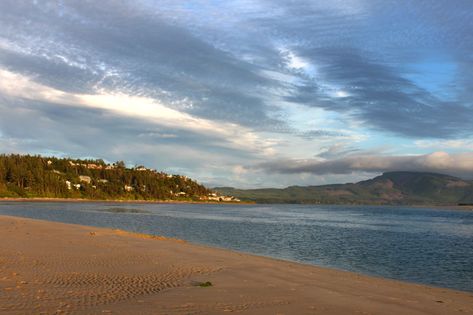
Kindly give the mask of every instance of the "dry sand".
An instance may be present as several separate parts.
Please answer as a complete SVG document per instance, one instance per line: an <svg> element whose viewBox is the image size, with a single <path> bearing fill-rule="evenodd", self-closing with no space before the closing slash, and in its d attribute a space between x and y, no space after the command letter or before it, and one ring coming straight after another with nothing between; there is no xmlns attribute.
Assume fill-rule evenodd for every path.
<svg viewBox="0 0 473 315"><path fill-rule="evenodd" d="M258 314L473 314L473 293L469 293L405 283L272 259L190 244L182 241L112 230L4 216L0 216L0 314L225 314L229 313ZM209 287L201 287L197 284L209 281L213 284Z"/></svg>

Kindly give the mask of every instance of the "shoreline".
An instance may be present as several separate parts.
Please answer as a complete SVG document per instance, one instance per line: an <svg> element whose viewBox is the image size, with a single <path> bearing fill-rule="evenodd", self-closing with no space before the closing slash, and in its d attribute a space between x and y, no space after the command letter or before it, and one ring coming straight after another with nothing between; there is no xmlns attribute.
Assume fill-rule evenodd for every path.
<svg viewBox="0 0 473 315"><path fill-rule="evenodd" d="M96 199L73 198L48 198L44 197L22 198L0 197L0 202L60 202L83 203L120 203L143 204L200 204L223 205L277 205L280 203L261 203L245 201L235 202L198 201L171 200L130 200L116 199L110 200L102 199L94 200ZM461 211L473 211L473 205L400 205L378 204L292 204L296 205L331 206L340 206L361 207L366 206L397 207L420 208L439 209ZM292 205L290 204L282 203L285 205Z"/></svg>
<svg viewBox="0 0 473 315"><path fill-rule="evenodd" d="M392 280L272 258L243 253L162 237L109 229L0 215L0 236L10 241L0 243L0 292L0 314L16 314L63 311L67 313L90 314L110 313L115 314L178 314L189 313L220 314L224 312L238 312L250 314L343 314L360 312L383 314L420 314L473 313L473 293ZM212 284L208 287L200 287L207 282Z"/></svg>
<svg viewBox="0 0 473 315"><path fill-rule="evenodd" d="M43 197L23 198L19 198L3 197L5 198L0 198L0 202L60 202L83 203L123 203L146 204L213 204L211 205L220 204L229 204L236 205L240 204L245 205L251 205L256 203L248 202L232 202L200 201L196 201L174 200L171 199L167 200L131 200L113 199L109 200L105 199L99 199L71 198L49 198Z"/></svg>

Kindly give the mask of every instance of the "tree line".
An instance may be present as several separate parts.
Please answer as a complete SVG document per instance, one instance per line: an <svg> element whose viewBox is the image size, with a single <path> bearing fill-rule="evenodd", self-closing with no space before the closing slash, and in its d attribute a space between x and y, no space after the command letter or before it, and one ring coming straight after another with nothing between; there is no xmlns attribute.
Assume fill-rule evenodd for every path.
<svg viewBox="0 0 473 315"><path fill-rule="evenodd" d="M212 192L202 185L184 176L167 174L143 167L127 168L122 160L109 165L102 160L93 160L47 157L14 154L8 155L2 154L0 158L0 197L25 198L41 197L52 198L78 198L102 200L198 200Z"/></svg>

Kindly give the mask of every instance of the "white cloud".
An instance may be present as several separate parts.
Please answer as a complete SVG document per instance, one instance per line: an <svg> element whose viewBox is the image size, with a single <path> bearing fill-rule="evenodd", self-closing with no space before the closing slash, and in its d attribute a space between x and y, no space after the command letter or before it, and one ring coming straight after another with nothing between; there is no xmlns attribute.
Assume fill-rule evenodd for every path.
<svg viewBox="0 0 473 315"><path fill-rule="evenodd" d="M456 139L454 140L418 140L414 142L414 145L419 148L426 149L435 149L439 148L450 149L456 149L465 151L473 150L473 139Z"/></svg>
<svg viewBox="0 0 473 315"><path fill-rule="evenodd" d="M336 92L335 90L334 97L340 98L344 98L349 96L351 95L347 92L343 90L337 90Z"/></svg>
<svg viewBox="0 0 473 315"><path fill-rule="evenodd" d="M287 53L288 59L288 65L290 68L297 69L301 69L305 70L310 67L310 64L304 59L296 55L292 52L288 51Z"/></svg>
<svg viewBox="0 0 473 315"><path fill-rule="evenodd" d="M281 45L278 49L281 55L286 64L286 66L289 70L302 71L307 75L312 77L315 76L316 72L315 66L307 59L300 56L293 50L285 46Z"/></svg>
<svg viewBox="0 0 473 315"><path fill-rule="evenodd" d="M265 163L258 166L260 168L275 172L291 174L303 173L322 174L346 174L367 172L370 173L379 173L389 171L418 171L444 173L468 178L473 177L473 152L453 154L445 152L439 151L428 154L419 155L382 156L371 154L356 154L348 155L342 158L329 160L321 159L302 159L282 160Z"/></svg>
<svg viewBox="0 0 473 315"><path fill-rule="evenodd" d="M261 138L251 130L234 123L226 123L195 117L187 113L180 112L165 105L158 100L146 97L128 95L118 92L102 92L98 94L77 94L65 92L37 83L32 78L5 70L0 70L0 93L11 96L52 103L62 106L66 105L97 109L113 112L125 116L143 119L154 123L160 126L187 130L205 135L211 135L221 140L220 145L244 151L251 151L257 154L268 155L273 155L272 142Z"/></svg>

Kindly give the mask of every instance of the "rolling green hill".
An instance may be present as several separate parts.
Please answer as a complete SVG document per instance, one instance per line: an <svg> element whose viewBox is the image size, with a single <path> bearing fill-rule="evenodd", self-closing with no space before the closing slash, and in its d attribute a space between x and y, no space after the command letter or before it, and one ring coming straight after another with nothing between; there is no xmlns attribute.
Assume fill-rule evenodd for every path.
<svg viewBox="0 0 473 315"><path fill-rule="evenodd" d="M213 189L220 193L234 196L244 201L253 201L259 203L290 203L313 204L399 204L422 205L452 205L473 203L473 182L450 176L441 174L417 172L389 172L369 180L354 183L318 186L292 186L282 189L269 188L265 189L251 189L245 190L228 187L218 187Z"/></svg>

